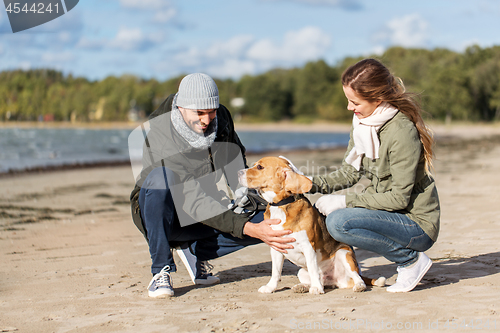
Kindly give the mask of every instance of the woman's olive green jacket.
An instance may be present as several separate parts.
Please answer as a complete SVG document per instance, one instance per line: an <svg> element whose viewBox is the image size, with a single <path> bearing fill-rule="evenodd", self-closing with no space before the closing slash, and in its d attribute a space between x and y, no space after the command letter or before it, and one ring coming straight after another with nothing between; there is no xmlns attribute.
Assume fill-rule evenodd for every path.
<svg viewBox="0 0 500 333"><path fill-rule="evenodd" d="M346 195L346 207L360 207L375 210L395 211L406 214L409 218L418 223L430 238L436 241L438 236L440 225L440 205L434 179L426 173L424 168L423 147L416 127L402 112L398 112L395 116L381 127L378 133L380 142L379 159L363 158L362 166L359 171L345 162L345 158L354 146L352 133L344 160L340 169L326 175L317 175L313 177L314 185L311 192L330 193L334 191L353 186L364 176L372 181L362 193L355 193L351 192Z"/></svg>

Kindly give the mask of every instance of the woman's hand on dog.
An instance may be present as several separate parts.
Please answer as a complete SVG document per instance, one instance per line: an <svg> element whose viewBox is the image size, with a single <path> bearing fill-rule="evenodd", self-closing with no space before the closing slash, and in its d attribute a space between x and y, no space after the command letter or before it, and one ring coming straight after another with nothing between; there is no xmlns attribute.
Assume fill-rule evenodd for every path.
<svg viewBox="0 0 500 333"><path fill-rule="evenodd" d="M275 230L271 228L271 225L277 225L281 223L281 220L277 219L266 219L259 223L253 223L249 222L244 225L244 234L261 240L272 248L282 253L287 253L287 249L294 249L290 242L295 242L295 239L290 237L282 237L292 233L292 230Z"/></svg>
<svg viewBox="0 0 500 333"><path fill-rule="evenodd" d="M326 216L327 216L334 211L340 209L346 208L346 195L337 195L331 194L329 195L324 195L316 201L315 205L319 212Z"/></svg>

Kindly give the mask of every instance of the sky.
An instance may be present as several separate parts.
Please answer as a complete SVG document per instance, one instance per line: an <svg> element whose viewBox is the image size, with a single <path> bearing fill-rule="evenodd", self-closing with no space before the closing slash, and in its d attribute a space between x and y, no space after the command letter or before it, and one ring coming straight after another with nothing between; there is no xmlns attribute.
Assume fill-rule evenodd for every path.
<svg viewBox="0 0 500 333"><path fill-rule="evenodd" d="M81 0L72 10L50 22L21 32L13 33L4 7L0 7L0 70L50 68L92 80L100 80L111 75L118 76L129 74L146 79L154 78L161 81L186 73L203 72L217 78L230 78L237 79L246 74L255 75L276 67L285 68L299 67L310 61L322 59L332 66L346 57L381 55L388 47L397 46L433 49L444 47L461 53L470 45L476 44L484 48L500 44L500 0L421 0L417 1L385 0L139 0Z"/></svg>

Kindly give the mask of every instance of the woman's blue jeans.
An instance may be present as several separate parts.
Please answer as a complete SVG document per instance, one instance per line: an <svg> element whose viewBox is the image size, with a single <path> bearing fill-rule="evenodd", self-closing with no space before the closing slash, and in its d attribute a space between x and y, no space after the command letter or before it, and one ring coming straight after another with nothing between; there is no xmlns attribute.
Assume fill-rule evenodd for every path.
<svg viewBox="0 0 500 333"><path fill-rule="evenodd" d="M379 210L371 210L363 208L346 208L337 210L329 214L326 219L326 225L329 232L333 238L346 244L377 253L401 267L406 267L417 261L418 257L418 252L423 252L430 248L434 243L430 237L421 229L419 225L404 214Z"/></svg>
<svg viewBox="0 0 500 333"><path fill-rule="evenodd" d="M171 251L171 245L189 242L196 256L201 261L217 258L251 245L261 243L259 239L248 237L241 239L219 231L201 223L181 227L176 212L174 204L168 184L167 178L172 173L169 169L160 167L151 171L140 190L139 199L141 214L146 229L152 263L151 270L153 275L159 273L166 265L170 265L170 271L175 272L176 268ZM263 211L252 218L251 222L261 222L263 218Z"/></svg>

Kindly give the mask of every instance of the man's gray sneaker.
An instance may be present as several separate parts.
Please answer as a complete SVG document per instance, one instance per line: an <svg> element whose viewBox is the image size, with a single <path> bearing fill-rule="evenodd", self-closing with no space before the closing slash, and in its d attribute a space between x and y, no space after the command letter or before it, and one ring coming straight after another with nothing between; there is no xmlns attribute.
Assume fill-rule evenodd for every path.
<svg viewBox="0 0 500 333"><path fill-rule="evenodd" d="M197 257L192 254L189 246L188 243L185 243L180 246L175 248L175 250L177 254L184 264L188 272L190 277L193 282L193 284L196 284L195 280L196 278L196 267Z"/></svg>
<svg viewBox="0 0 500 333"><path fill-rule="evenodd" d="M217 277L212 275L211 271L214 267L206 261L197 261L196 264L196 273L195 284L204 285L208 285L215 284L220 282L220 279Z"/></svg>
<svg viewBox="0 0 500 333"><path fill-rule="evenodd" d="M209 261L199 261L195 255L193 255L187 242L180 246L175 248L177 254L184 264L188 272L190 277L194 284L203 285L209 285L221 282L219 278L214 276L210 272L214 267L207 262Z"/></svg>
<svg viewBox="0 0 500 333"><path fill-rule="evenodd" d="M160 298L164 298L169 297L174 295L173 285L169 270L170 270L170 266L166 265L160 272L154 276L148 286L148 293L149 297Z"/></svg>

